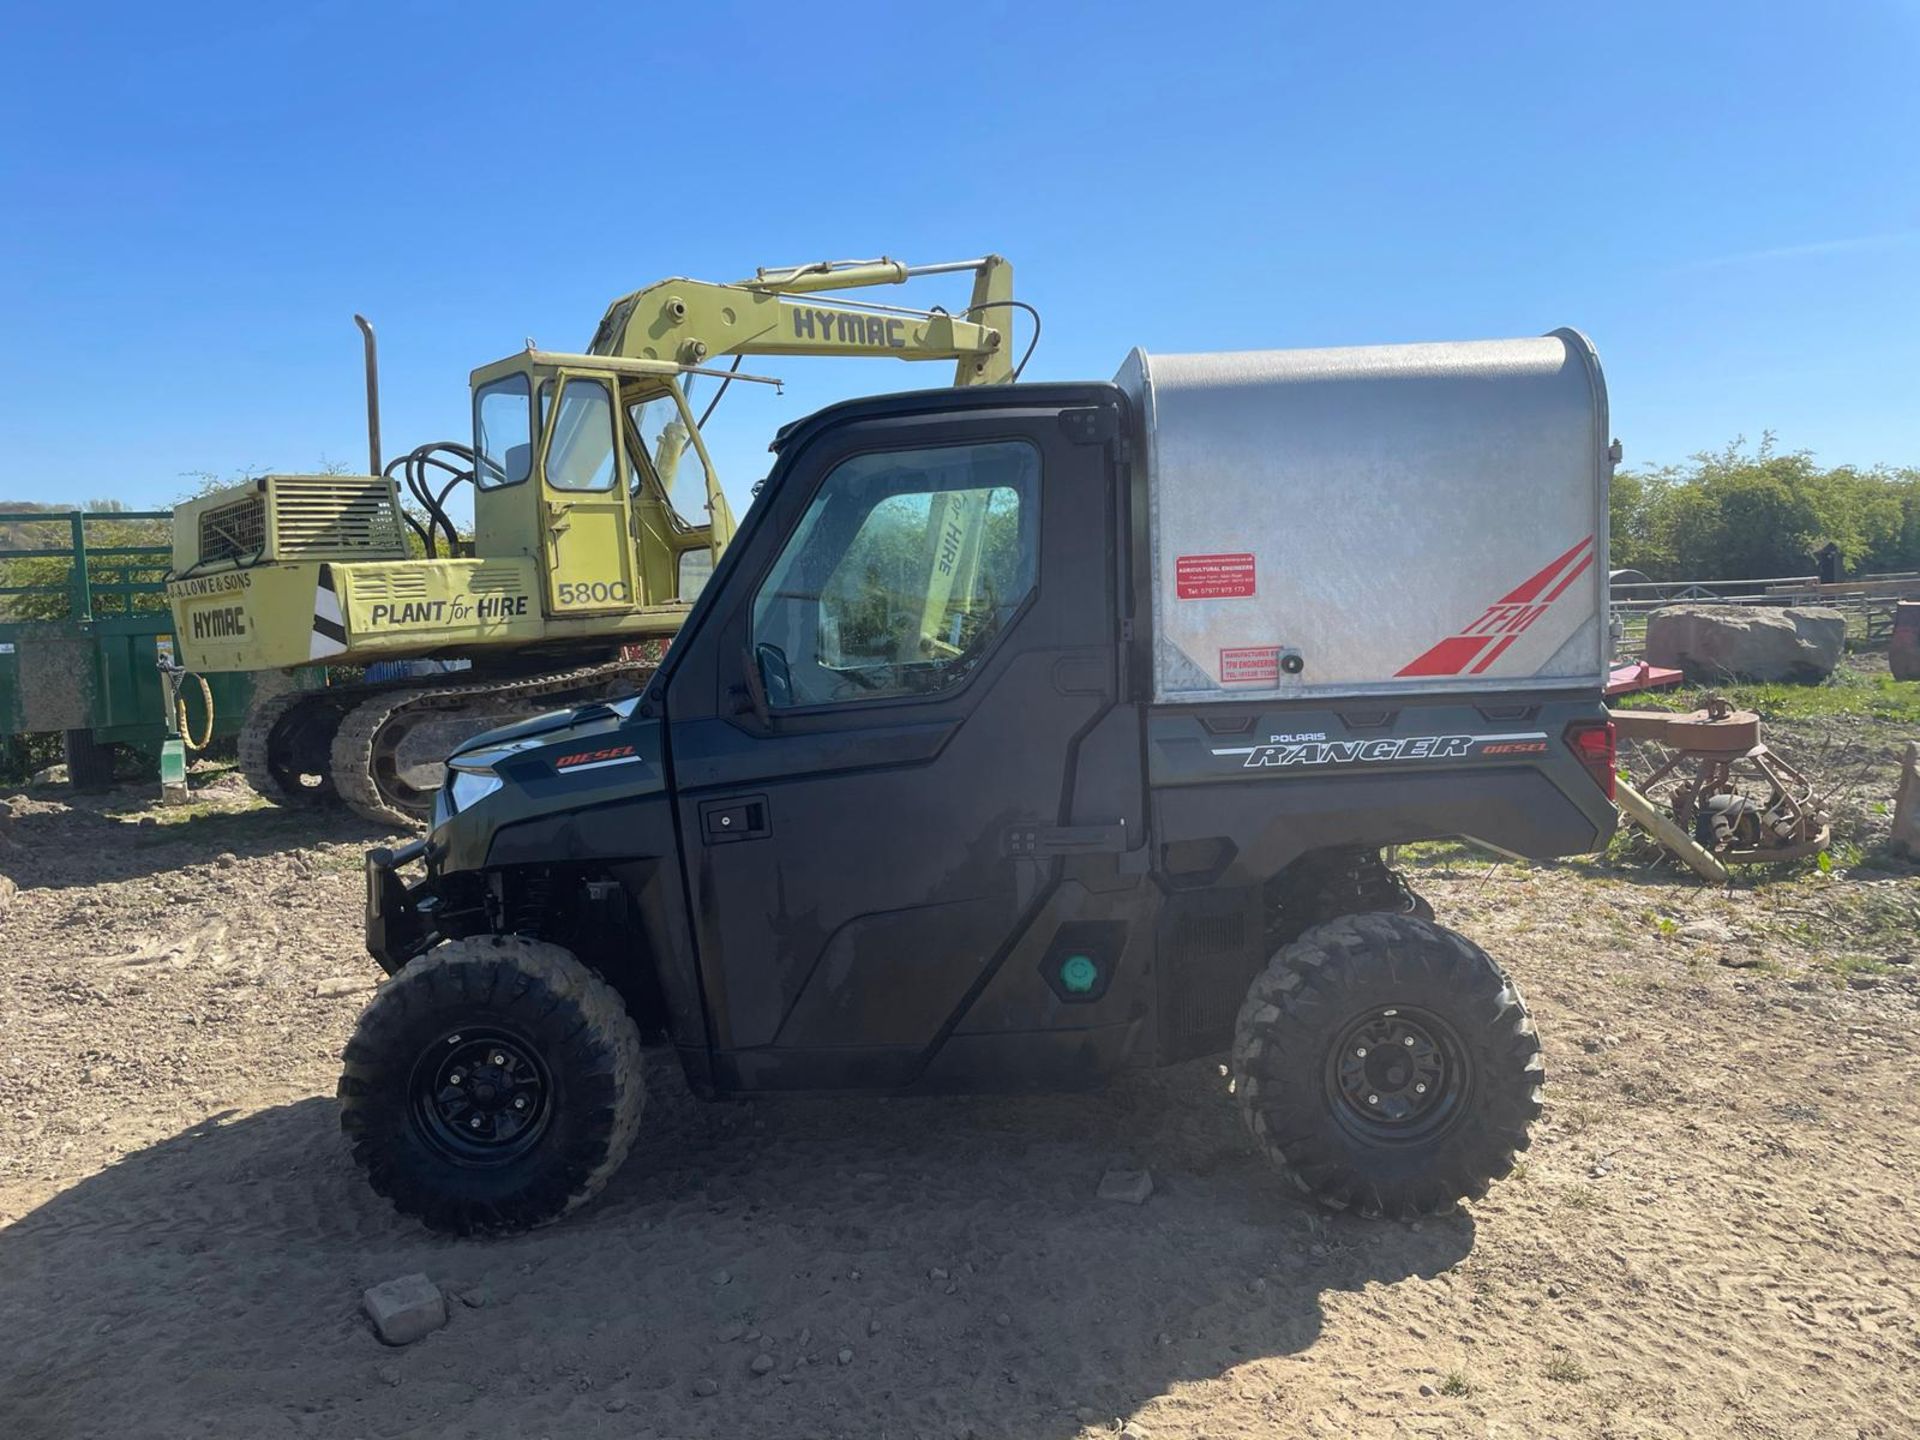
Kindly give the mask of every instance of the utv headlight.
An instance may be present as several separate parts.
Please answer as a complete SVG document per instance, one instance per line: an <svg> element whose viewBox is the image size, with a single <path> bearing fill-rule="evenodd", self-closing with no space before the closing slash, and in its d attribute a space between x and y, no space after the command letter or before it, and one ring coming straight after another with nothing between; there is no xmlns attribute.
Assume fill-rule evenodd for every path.
<svg viewBox="0 0 1920 1440"><path fill-rule="evenodd" d="M502 788L504 781L490 770L472 770L454 767L450 772L448 792L454 812L464 811L480 800Z"/></svg>
<svg viewBox="0 0 1920 1440"><path fill-rule="evenodd" d="M498 763L523 750L536 747L545 741L539 736L453 755L448 762L448 778L442 795L449 813L461 812L503 787L505 782L494 770Z"/></svg>

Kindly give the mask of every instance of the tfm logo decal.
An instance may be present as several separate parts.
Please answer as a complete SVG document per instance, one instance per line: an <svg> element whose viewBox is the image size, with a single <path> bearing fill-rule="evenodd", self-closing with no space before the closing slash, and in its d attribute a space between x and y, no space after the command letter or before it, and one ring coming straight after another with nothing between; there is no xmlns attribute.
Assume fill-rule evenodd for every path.
<svg viewBox="0 0 1920 1440"><path fill-rule="evenodd" d="M1546 614L1568 589L1592 566L1595 556L1593 537L1587 537L1492 605L1460 631L1439 642L1397 672L1400 677L1476 675L1486 672L1525 630Z"/></svg>

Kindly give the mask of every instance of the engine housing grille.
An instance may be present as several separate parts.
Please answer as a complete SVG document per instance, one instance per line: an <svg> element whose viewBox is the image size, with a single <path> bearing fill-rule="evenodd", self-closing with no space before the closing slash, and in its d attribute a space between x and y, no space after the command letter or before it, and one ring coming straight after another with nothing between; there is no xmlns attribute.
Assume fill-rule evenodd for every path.
<svg viewBox="0 0 1920 1440"><path fill-rule="evenodd" d="M362 477L302 476L274 476L269 481L273 502L273 554L276 559L348 559L405 558L406 552L392 481Z"/></svg>
<svg viewBox="0 0 1920 1440"><path fill-rule="evenodd" d="M257 493L230 504L206 511L200 516L197 561L204 564L228 560L250 562L263 554L266 535L266 499Z"/></svg>

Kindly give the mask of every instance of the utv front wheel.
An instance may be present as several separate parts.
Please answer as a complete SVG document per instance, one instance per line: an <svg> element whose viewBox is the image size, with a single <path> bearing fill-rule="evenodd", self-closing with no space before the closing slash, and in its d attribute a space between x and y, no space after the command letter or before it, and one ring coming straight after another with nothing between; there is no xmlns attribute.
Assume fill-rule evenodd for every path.
<svg viewBox="0 0 1920 1440"><path fill-rule="evenodd" d="M562 947L516 936L457 939L415 959L377 993L348 1044L339 1089L342 1130L374 1189L434 1230L465 1234L522 1230L557 1218L594 1197L623 1162L636 1132L644 1099L639 1034L617 993Z"/></svg>
<svg viewBox="0 0 1920 1440"><path fill-rule="evenodd" d="M1252 985L1237 1022L1231 1069L1243 1117L1266 1154L1299 1189L1330 1207L1405 1219L1446 1212L1461 1198L1484 1196L1489 1183L1509 1173L1541 1108L1542 1067L1538 1040L1520 995L1492 959L1465 938L1412 915L1351 915L1314 928L1280 951Z"/></svg>

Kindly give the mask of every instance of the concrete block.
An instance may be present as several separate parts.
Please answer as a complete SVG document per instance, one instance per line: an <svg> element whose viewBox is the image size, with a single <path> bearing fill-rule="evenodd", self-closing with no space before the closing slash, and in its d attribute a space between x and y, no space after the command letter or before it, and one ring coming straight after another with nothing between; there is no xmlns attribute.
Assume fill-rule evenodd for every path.
<svg viewBox="0 0 1920 1440"><path fill-rule="evenodd" d="M380 1339L388 1345L401 1346L413 1343L445 1325L448 1319L444 1294L423 1274L411 1274L371 1287L364 1292L363 1304Z"/></svg>

